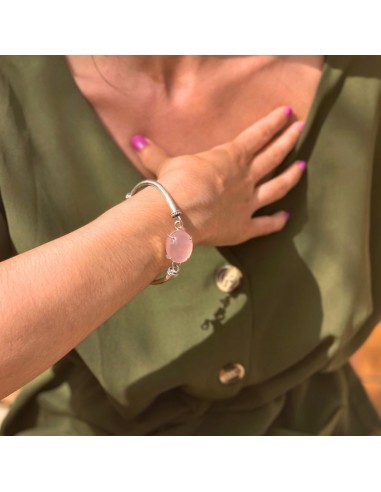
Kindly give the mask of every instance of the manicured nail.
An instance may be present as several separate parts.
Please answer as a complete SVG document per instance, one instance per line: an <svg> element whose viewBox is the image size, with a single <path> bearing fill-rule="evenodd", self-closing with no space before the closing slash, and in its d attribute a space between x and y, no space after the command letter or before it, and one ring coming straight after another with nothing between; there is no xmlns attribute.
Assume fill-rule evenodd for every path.
<svg viewBox="0 0 381 492"><path fill-rule="evenodd" d="M301 170L304 171L306 169L307 165L306 161L300 161L297 163Z"/></svg>
<svg viewBox="0 0 381 492"><path fill-rule="evenodd" d="M285 113L288 118L290 118L292 116L293 112L292 108L289 106L288 105L285 109Z"/></svg>
<svg viewBox="0 0 381 492"><path fill-rule="evenodd" d="M286 211L284 211L285 216L287 221L288 221L290 217L290 213Z"/></svg>
<svg viewBox="0 0 381 492"><path fill-rule="evenodd" d="M302 131L304 130L305 126L305 122L300 122L298 126L299 127L299 131L303 132Z"/></svg>
<svg viewBox="0 0 381 492"><path fill-rule="evenodd" d="M134 150L138 152L142 150L148 143L147 139L143 136L138 134L132 137L130 143Z"/></svg>

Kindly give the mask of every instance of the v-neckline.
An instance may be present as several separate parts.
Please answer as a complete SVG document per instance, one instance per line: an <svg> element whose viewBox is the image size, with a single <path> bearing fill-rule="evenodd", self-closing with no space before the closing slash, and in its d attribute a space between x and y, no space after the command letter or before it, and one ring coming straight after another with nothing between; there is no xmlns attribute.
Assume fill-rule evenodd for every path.
<svg viewBox="0 0 381 492"><path fill-rule="evenodd" d="M67 80L66 79L68 89L76 94L78 101L80 99L87 111L87 115L89 115L92 123L97 127L97 137L103 140L107 143L108 147L112 149L110 157L123 166L123 168L127 168L126 172L128 173L129 185L137 183L142 180L146 179L134 165L118 144L89 101L83 94L75 81L72 73L69 68L68 63L64 55L61 55L60 57Z"/></svg>
<svg viewBox="0 0 381 492"><path fill-rule="evenodd" d="M113 157L123 165L128 168L128 175L132 184L140 181L146 179L140 172L126 155L118 144L93 107L83 94L75 81L68 64L67 60L64 55L59 56L64 66L64 71L67 76L67 83L70 89L76 93L79 98L87 107L90 112L90 116L97 127L98 133L98 138L105 140L112 149ZM325 56L320 79L307 116L305 120L305 128L302 135L291 154L293 158L298 155L313 127L316 119L319 106L327 91L337 79L337 77L332 77L331 63L334 56ZM284 164L287 164L289 159L285 159ZM351 57L344 57L349 59Z"/></svg>

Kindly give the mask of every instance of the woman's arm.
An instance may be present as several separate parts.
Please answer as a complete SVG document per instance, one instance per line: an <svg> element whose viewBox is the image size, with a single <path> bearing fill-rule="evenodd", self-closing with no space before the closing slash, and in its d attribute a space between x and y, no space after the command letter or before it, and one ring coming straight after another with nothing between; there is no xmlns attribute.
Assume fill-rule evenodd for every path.
<svg viewBox="0 0 381 492"><path fill-rule="evenodd" d="M174 228L168 207L162 196L154 188L146 188L137 194L134 199L114 207L90 223L71 233L0 263L0 399L17 389L57 361L148 285L169 263L165 258L164 245L166 234Z"/></svg>
<svg viewBox="0 0 381 492"><path fill-rule="evenodd" d="M144 189L130 199L112 208L90 223L71 233L0 263L0 399L14 391L56 362L146 287L169 263L165 256L165 237L174 229L167 202L156 189L149 187ZM260 180L281 162L296 142L300 131L294 123L270 145L266 145L287 123L288 117L283 108L275 111L231 142L195 156L169 159L153 142L140 152L142 162L156 174L183 211L184 226L193 237L195 244L237 244L253 237L281 230L288 220L283 211L267 217L250 217L257 209L284 196L299 180L303 170L299 165L292 165L278 176L256 187Z"/></svg>

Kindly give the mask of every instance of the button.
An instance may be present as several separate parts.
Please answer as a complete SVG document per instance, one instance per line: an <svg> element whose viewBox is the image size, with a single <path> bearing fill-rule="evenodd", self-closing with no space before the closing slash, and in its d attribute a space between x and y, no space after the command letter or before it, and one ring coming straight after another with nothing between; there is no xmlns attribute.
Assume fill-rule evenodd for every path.
<svg viewBox="0 0 381 492"><path fill-rule="evenodd" d="M218 288L223 292L231 293L232 292L239 287L243 276L242 272L236 267L231 265L225 265L217 270L216 277L216 283Z"/></svg>
<svg viewBox="0 0 381 492"><path fill-rule="evenodd" d="M237 363L229 363L222 368L219 373L219 380L222 384L227 385L234 384L238 382L244 378L245 374L245 368L241 364Z"/></svg>

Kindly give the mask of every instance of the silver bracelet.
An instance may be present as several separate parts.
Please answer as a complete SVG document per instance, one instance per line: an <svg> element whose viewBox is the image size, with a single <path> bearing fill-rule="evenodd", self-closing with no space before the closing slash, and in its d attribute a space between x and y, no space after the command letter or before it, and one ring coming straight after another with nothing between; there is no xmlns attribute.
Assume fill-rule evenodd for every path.
<svg viewBox="0 0 381 492"><path fill-rule="evenodd" d="M150 283L154 285L163 283L177 276L180 270L180 264L185 262L190 258L193 248L193 243L192 238L184 229L183 223L180 216L182 212L177 207L173 200L165 188L159 183L153 180L145 180L140 182L128 193L127 193L125 198L128 199L136 193L147 186L154 186L162 193L168 204L171 211L171 215L174 219L175 230L170 233L167 237L166 244L166 257L173 262L172 263L165 273Z"/></svg>

